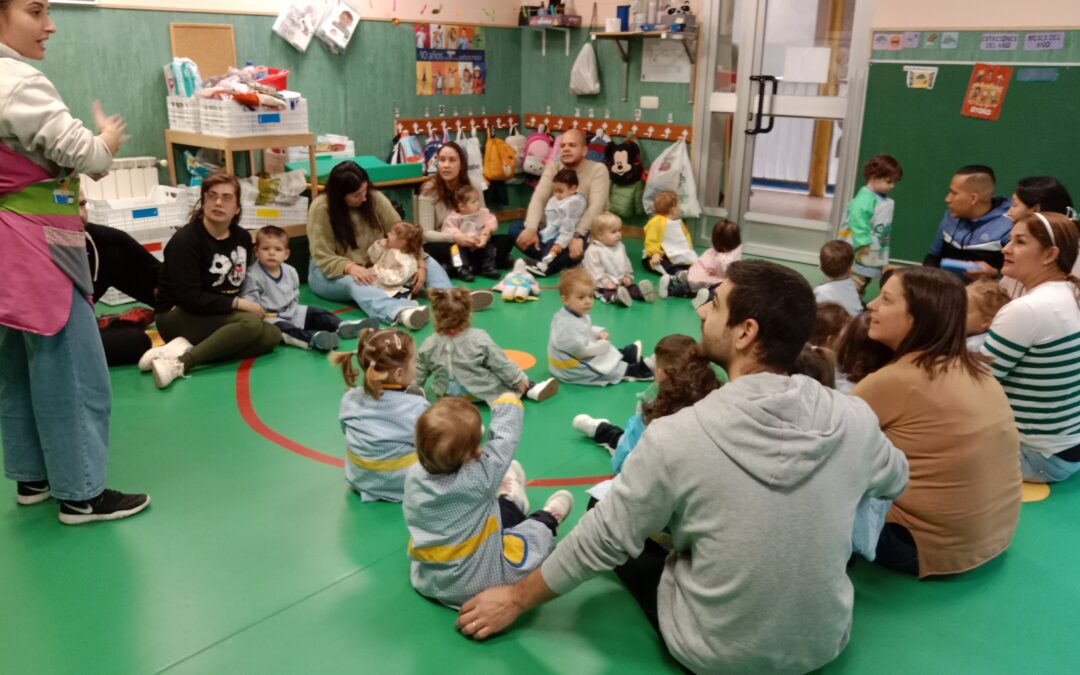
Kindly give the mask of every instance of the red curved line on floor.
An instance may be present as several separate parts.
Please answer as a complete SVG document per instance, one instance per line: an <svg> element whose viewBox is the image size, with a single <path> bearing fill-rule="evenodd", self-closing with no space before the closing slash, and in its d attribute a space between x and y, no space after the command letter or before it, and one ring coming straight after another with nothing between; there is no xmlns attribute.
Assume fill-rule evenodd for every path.
<svg viewBox="0 0 1080 675"><path fill-rule="evenodd" d="M344 459L320 452L297 442L273 430L261 420L255 410L252 402L250 382L250 371L256 359L250 358L242 361L237 371L236 386L236 399L241 416L251 429L267 440L280 446L289 451L304 457L341 469L344 465ZM592 485L614 476L608 475L565 478L541 479L527 481L527 487L566 487Z"/></svg>
<svg viewBox="0 0 1080 675"><path fill-rule="evenodd" d="M307 447L286 437L270 428L261 420L256 412L252 403L250 384L250 372L255 359L250 358L242 361L237 372L236 387L236 397L239 410L242 417L249 426L258 434L268 440L294 453L313 460L339 468L344 468L344 459L332 456Z"/></svg>

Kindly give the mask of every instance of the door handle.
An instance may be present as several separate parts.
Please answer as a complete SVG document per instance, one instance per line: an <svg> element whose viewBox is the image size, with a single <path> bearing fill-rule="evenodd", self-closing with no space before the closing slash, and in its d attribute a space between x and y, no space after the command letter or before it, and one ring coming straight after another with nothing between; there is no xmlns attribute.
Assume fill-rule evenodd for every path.
<svg viewBox="0 0 1080 675"><path fill-rule="evenodd" d="M749 77L750 80L758 83L758 98L756 116L754 127L745 131L750 135L765 134L769 133L773 130L775 122L775 116L770 112L767 126L763 127L762 122L764 115L764 107L766 83L771 83L771 90L770 95L775 96L778 91L778 80L775 76L767 75L757 75Z"/></svg>

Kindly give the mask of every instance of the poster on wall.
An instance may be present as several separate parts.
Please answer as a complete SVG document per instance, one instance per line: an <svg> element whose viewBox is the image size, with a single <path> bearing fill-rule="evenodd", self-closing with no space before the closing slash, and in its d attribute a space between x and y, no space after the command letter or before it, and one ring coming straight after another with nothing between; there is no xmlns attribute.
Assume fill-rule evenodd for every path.
<svg viewBox="0 0 1080 675"><path fill-rule="evenodd" d="M981 119L998 120L1012 73L1012 67L1008 66L976 63L973 67L972 75L967 90L961 112L962 115Z"/></svg>
<svg viewBox="0 0 1080 675"><path fill-rule="evenodd" d="M446 24L417 24L413 25L416 49L416 95L423 96L479 95L484 93L487 78L483 31L481 27Z"/></svg>
<svg viewBox="0 0 1080 675"><path fill-rule="evenodd" d="M272 26L272 30L279 35L300 52L306 52L318 26L326 12L328 3L324 0L291 0L279 15Z"/></svg>

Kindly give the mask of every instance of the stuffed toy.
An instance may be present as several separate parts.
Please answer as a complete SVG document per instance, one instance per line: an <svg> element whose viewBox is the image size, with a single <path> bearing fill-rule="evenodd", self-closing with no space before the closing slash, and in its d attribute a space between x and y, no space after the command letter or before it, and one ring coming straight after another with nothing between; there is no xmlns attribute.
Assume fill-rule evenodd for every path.
<svg viewBox="0 0 1080 675"><path fill-rule="evenodd" d="M540 293L540 286L533 275L526 270L526 261L520 258L515 261L512 271L493 289L497 291L501 291L503 300L509 302L525 302L529 300L537 300Z"/></svg>
<svg viewBox="0 0 1080 675"><path fill-rule="evenodd" d="M611 142L607 144L605 151L605 163L609 171L611 183L619 185L632 185L641 181L644 168L638 144L631 140L626 140L620 143Z"/></svg>
<svg viewBox="0 0 1080 675"><path fill-rule="evenodd" d="M690 4L686 0L668 0L667 4L663 12L670 16L681 15L687 15L692 14Z"/></svg>

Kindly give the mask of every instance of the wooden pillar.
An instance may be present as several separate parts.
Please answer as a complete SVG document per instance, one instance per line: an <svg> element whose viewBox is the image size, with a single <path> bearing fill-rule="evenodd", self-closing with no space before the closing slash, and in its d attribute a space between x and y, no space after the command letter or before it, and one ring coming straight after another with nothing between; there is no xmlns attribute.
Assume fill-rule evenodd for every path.
<svg viewBox="0 0 1080 675"><path fill-rule="evenodd" d="M825 196L827 187L834 122L830 120L817 120L815 123L808 183L810 196L818 197ZM827 82L821 85L819 94L823 96L836 96L839 88L839 75L838 71L845 7L845 0L828 0L828 10L826 42L831 49L831 55Z"/></svg>

